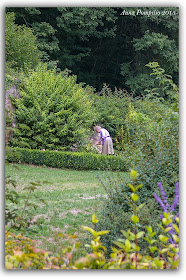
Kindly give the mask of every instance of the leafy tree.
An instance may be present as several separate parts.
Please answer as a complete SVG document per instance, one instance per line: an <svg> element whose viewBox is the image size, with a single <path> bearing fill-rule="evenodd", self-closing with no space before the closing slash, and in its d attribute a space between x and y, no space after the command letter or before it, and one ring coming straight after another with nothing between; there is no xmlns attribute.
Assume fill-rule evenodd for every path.
<svg viewBox="0 0 186 280"><path fill-rule="evenodd" d="M174 83L171 76L166 74L164 69L161 68L157 62L151 62L146 65L146 66L152 69L151 77L152 76L156 77L155 78L155 82L156 88L151 88L151 90L144 90L149 93L145 96L148 98L159 98L159 100L164 101L168 101L166 102L174 111L178 112L179 108L179 90L178 86Z"/></svg>
<svg viewBox="0 0 186 280"><path fill-rule="evenodd" d="M56 54L59 50L59 41L55 35L56 31L56 27L55 24L57 13L56 15L57 8L36 8L30 7L20 8L14 7L16 8L7 8L6 11L9 12L14 12L16 17L15 19L17 24L20 25L26 24L28 26L32 28L33 32L37 37L38 47L42 54L42 59L44 62L48 62L49 67L52 68L57 65L56 64Z"/></svg>
<svg viewBox="0 0 186 280"><path fill-rule="evenodd" d="M178 8L173 7L169 8L159 7L151 8L125 8L85 7L33 8L8 8L7 11L14 11L16 16L16 23L20 25L25 24L31 26L37 36L40 50L42 51L43 59L48 62L51 68L57 66L62 70L68 68L78 76L78 82L84 82L94 87L99 91L104 83L108 84L112 89L117 88L124 88L129 91L134 91L134 96L143 96L143 91L147 88L154 87L154 80L149 78L150 69L143 67L150 61L156 61L165 69L166 73L172 76L174 83L178 84L178 23L179 17L178 12ZM128 12L133 12L135 16L129 15L121 15L124 9ZM141 9L146 15L142 15L137 11ZM160 11L158 16L155 11Z"/></svg>
<svg viewBox="0 0 186 280"><path fill-rule="evenodd" d="M178 84L178 23L179 17L178 12L178 8L131 8L129 9L124 9L128 11L132 10L136 15L140 9L145 13L153 12L151 16L147 16L138 14L137 16L131 16L129 22L130 21L135 29L135 31L131 30L133 36L132 40L128 40L129 48L132 48L132 60L130 56L130 58L121 63L121 74L124 78L125 83L132 91L136 90L136 96L142 95L143 90L153 86L154 81L148 79L148 69L144 70L144 66L150 61L157 61L165 70L169 75L172 75L174 81ZM158 9L160 16L153 15ZM167 11L170 14L166 14Z"/></svg>
<svg viewBox="0 0 186 280"><path fill-rule="evenodd" d="M39 62L41 57L41 53L38 49L37 44L36 37L33 33L32 29L23 25L19 26L15 24L15 17L14 13L7 13L6 15L5 32L6 39L5 44L5 49L6 61L11 67L21 69L33 69Z"/></svg>

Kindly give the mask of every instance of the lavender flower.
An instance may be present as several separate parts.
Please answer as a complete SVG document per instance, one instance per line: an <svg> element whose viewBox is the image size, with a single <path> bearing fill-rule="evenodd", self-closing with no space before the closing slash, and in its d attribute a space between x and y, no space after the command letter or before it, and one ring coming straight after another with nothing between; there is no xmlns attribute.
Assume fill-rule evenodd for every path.
<svg viewBox="0 0 186 280"><path fill-rule="evenodd" d="M170 208L170 211L173 212L178 204L179 202L179 185L178 181L175 185L175 196L174 201Z"/></svg>
<svg viewBox="0 0 186 280"><path fill-rule="evenodd" d="M159 186L162 199L158 196L157 195L156 193L153 193L153 195L156 201L157 201L164 212L168 213L168 212L172 213L176 208L179 202L179 185L178 181L175 185L175 196L173 204L172 203L171 207L167 200L167 196L164 190L161 182L159 182L158 185Z"/></svg>
<svg viewBox="0 0 186 280"><path fill-rule="evenodd" d="M169 213L167 212L171 213L174 212L179 202L179 185L178 181L175 185L175 195L173 205L172 203L171 207L167 200L167 196L165 192L161 183L160 181L158 184L159 189L160 187L160 192L162 199L155 193L153 193L153 195L155 199L158 203L164 212ZM175 234L175 231L173 227L172 223L171 223L167 226L172 227L169 231L169 233L171 236L172 237L173 234ZM173 244L175 243L174 238L169 238L169 242ZM174 221L177 218L175 217L179 217L179 213L177 213L173 218ZM163 219L163 215L161 214L160 213L160 217L161 221Z"/></svg>
<svg viewBox="0 0 186 280"><path fill-rule="evenodd" d="M167 208L168 207L170 206L167 201L167 196L164 190L161 182L159 182L158 185L160 189L161 196L162 196L163 202Z"/></svg>
<svg viewBox="0 0 186 280"><path fill-rule="evenodd" d="M158 197L156 193L153 193L153 195L155 199L159 204L161 208L162 208L164 212L167 212L166 206L165 206L160 197Z"/></svg>

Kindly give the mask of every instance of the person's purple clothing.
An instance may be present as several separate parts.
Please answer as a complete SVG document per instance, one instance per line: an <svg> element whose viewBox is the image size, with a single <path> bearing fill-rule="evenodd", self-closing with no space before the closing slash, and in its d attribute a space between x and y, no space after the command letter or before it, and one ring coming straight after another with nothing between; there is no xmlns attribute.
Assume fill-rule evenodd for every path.
<svg viewBox="0 0 186 280"><path fill-rule="evenodd" d="M99 142L102 138L103 139L102 142L102 146L106 140L107 137L110 137L110 135L108 131L106 129L102 128L101 127L100 135L100 139Z"/></svg>

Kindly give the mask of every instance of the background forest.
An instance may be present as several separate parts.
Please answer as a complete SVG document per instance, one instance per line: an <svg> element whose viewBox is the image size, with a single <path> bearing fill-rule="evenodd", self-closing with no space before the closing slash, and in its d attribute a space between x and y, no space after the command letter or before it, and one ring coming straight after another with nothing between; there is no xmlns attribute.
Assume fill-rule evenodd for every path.
<svg viewBox="0 0 186 280"><path fill-rule="evenodd" d="M77 75L78 82L82 82L92 86L99 92L105 82L112 88L124 88L129 92L134 91L134 96L143 96L144 90L153 86L153 81L149 77L149 70L144 66L150 62L155 61L159 63L166 73L172 76L175 83L178 85L178 8L171 8L172 14L155 15L147 16L139 14L134 16L130 15L122 15L123 10L137 14L138 8L68 8L62 7L58 8L7 8L6 12L14 12L15 16L15 22L19 27L23 25L32 30L37 39L37 44L42 56L42 60L48 63L51 68L55 66L60 71L66 69L71 70L73 74ZM26 61L25 55L25 61L15 61L15 66L22 68L24 64L32 63L33 66L37 64L33 61ZM148 11L156 12L157 10L161 12L166 11L166 8L143 8L143 12ZM7 61L11 61L13 56L7 52ZM14 59L16 60L16 53L14 54ZM16 45L14 51L16 52Z"/></svg>
<svg viewBox="0 0 186 280"><path fill-rule="evenodd" d="M159 233L158 224L162 210L154 199L153 194L163 195L165 204L170 206L170 211L174 216L174 221L178 216L178 190L179 170L179 25L179 9L175 7L167 8L160 7L156 8L56 7L44 8L34 7L18 8L6 8L5 41L5 87L7 104L6 109L6 156L7 162L35 164L45 167L60 168L70 168L78 172L99 170L121 171L121 178L107 172L105 177L99 174L99 182L102 186L96 210L99 214L99 224L94 215L92 220L95 227L100 231L106 228L110 232L102 240L109 254L114 240L121 237L121 230L126 230L135 224L135 236L142 237L139 230L143 231L148 223ZM7 186L7 199L6 219L13 233L21 232L29 237L33 237L32 229L33 225L38 239L42 234L37 232L31 218L34 214L35 208L29 213L16 222L20 215L19 209L12 209L14 204L23 203L17 192L11 190L17 184L8 177ZM113 140L115 156L100 155L92 146L90 141L94 126L98 124L107 129ZM90 173L90 189L69 188L63 202L69 212L68 200L77 195L77 201L87 193L91 198L95 177ZM142 211L139 215L141 222L136 218L131 221L131 212L127 198L132 194L133 202L137 204L138 198L135 193L138 189ZM61 221L56 220L62 208L58 205L53 221L62 227ZM59 186L47 168L45 175L50 174L48 185L53 179L54 189ZM61 195L62 191L54 198L55 189L47 199L62 203L56 199ZM141 251L147 253L147 244L140 240ZM31 182L28 198L37 184ZM12 176L17 178L11 166L7 168ZM81 205L85 212L90 205L85 203ZM153 266L163 268L163 264L159 262ZM179 265L175 260L172 264L173 269ZM41 232L43 223L46 228L46 221L42 220L40 230ZM131 170L131 178L124 173ZM28 178L18 180L20 185ZM134 181L141 186L135 189ZM81 223L85 218L81 218L76 224ZM130 189L126 186L130 180ZM63 174L68 170L60 170ZM47 194L43 190L42 197ZM79 182L75 179L74 186ZM161 182L160 188L156 187ZM23 169L27 167L19 165ZM41 182L43 178L38 177ZM76 203L75 199L71 203ZM50 236L51 232L46 233Z"/></svg>

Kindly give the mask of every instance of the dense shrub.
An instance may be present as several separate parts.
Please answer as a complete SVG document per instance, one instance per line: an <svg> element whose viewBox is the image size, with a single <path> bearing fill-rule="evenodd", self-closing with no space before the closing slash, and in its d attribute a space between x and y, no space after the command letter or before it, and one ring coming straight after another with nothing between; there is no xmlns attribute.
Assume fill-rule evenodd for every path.
<svg viewBox="0 0 186 280"><path fill-rule="evenodd" d="M101 92L97 95L90 95L93 100L93 107L95 107L96 112L99 117L99 121L101 125L109 131L112 138L115 138L117 133L118 129L120 129L123 124L128 111L129 105L131 103L131 99L129 95L124 91L116 89L113 91L106 85L104 85Z"/></svg>
<svg viewBox="0 0 186 280"><path fill-rule="evenodd" d="M102 240L108 251L110 254L111 246L112 242L118 238L122 238L121 229L126 230L132 226L131 217L131 208L129 204L129 198L131 195L131 190L128 186L127 182L130 182L132 185L132 179L124 177L122 175L118 174L117 178L113 178L112 175L105 177L103 176L99 178L102 185L108 197L103 201L103 205L100 211L100 217L98 225L98 229L101 230L105 228L109 229L109 234L103 236ZM145 187L144 187L138 191L140 195L139 202L144 203L143 210L139 213L140 221L139 229L144 230L147 224L151 224L154 229L158 231L157 223L159 222L159 209L153 197L153 193L149 192L145 194L149 196L145 198L145 204L144 202L144 195ZM146 250L144 241L142 239L142 246L144 251ZM136 179L136 183L139 183L140 179Z"/></svg>
<svg viewBox="0 0 186 280"><path fill-rule="evenodd" d="M174 194L174 182L178 181L179 175L179 152L178 148L179 128L179 115L158 101L152 101L148 100L142 101L140 100L135 102L135 104L129 104L129 110L125 120L125 124L118 133L116 139L117 146L120 150L120 154L125 160L128 169L133 168L138 170L140 174L139 183L143 184L143 194L141 197L141 201L146 203L145 210L145 214L142 218L143 222L151 221L152 225L157 223L157 208L152 198L154 192L161 193L157 187L158 182L162 182L170 200L173 200ZM108 195L109 200L105 201L103 209L103 216L100 220L101 228L107 225L107 228L110 229L110 233L105 240L106 244L111 244L111 242L115 237L119 235L119 228L127 226L130 222L127 207L127 199L121 194L126 192L126 182L119 177L117 182L113 181L112 178L102 178L103 185Z"/></svg>
<svg viewBox="0 0 186 280"><path fill-rule="evenodd" d="M128 168L133 168L138 170L140 174L140 179L144 186L144 201L148 196L150 191L152 193L155 188L160 180L168 190L170 196L173 195L174 187L174 182L178 181L179 171L179 152L178 148L179 142L179 117L178 113L169 108L157 101L151 101L147 100L145 101L139 101L130 105L130 108L125 120L125 127L122 127L117 136L117 146L120 151L120 155L124 157Z"/></svg>
<svg viewBox="0 0 186 280"><path fill-rule="evenodd" d="M178 148L179 132L179 114L173 110L173 108L162 102L158 99L132 100L127 103L127 109L123 120L123 124L116 133L115 142L115 148L117 152L125 161L127 169L134 168L141 174L138 180L138 184L143 184L142 194L140 198L141 203L146 203L143 213L141 215L142 226L150 222L155 228L158 221L158 216L159 210L153 198L154 191L160 196L160 191L157 187L158 182L162 182L170 201L174 200L174 183L179 179L179 152ZM130 219L129 208L126 196L129 191L126 187L126 180L118 177L118 181L108 178L100 178L109 198L104 202L102 214L99 225L100 229L105 228L109 229L110 233L104 239L104 244L109 248L113 240L120 235L120 229L128 227L131 223Z"/></svg>
<svg viewBox="0 0 186 280"><path fill-rule="evenodd" d="M129 199L127 198L131 196L131 189L127 185L128 178L123 178L119 174L117 179L113 179L111 176L106 178L99 178L105 190L107 195L107 199L105 199L100 215L100 220L98 225L98 229L101 230L106 227L109 231L108 235L103 237L103 243L108 249L116 238L121 238L121 229L127 230L132 224L130 217L130 210ZM167 205L163 207L164 212L169 212L175 216L177 212L178 208L178 200L179 196L177 184L172 191L174 194L174 198L172 192L170 197L170 191L167 187L162 188L162 186L159 182L153 192L158 193L161 197L163 196L164 201L161 205L160 203L161 209L154 199L154 193L150 191L145 190L145 187L139 189L140 196L139 200L143 205L143 211L139 212L140 222L139 227L142 231L149 223L158 233L159 231L157 224L159 223L159 217L162 212L162 207L163 203ZM146 246L143 239L140 244L144 251L145 251ZM139 179L135 181L141 186L139 177ZM161 202L161 199L157 200ZM130 183L132 184L132 179Z"/></svg>
<svg viewBox="0 0 186 280"><path fill-rule="evenodd" d="M23 148L7 148L6 153L6 159L10 162L25 163L39 165L43 165L51 167L62 168L70 168L78 170L114 170L127 171L124 160L119 156L110 156L99 154L95 154L83 152L79 153L80 152L67 152L53 151L45 150L47 151L38 150L34 150Z"/></svg>
<svg viewBox="0 0 186 280"><path fill-rule="evenodd" d="M91 89L76 83L76 76L70 76L67 71L59 73L54 70L47 70L46 65L39 65L35 71L30 72L29 77L24 80L19 90L21 95L21 99L12 99L13 104L16 106L17 129L14 137L12 141L12 145L20 147L25 147L41 149L45 148L53 150L58 149L64 150L70 148L73 144L82 145L85 138L87 138L91 125L95 124L97 116L92 107L92 101L89 96L88 93Z"/></svg>

